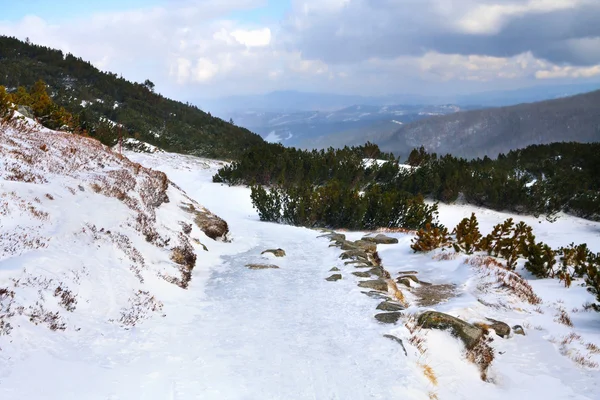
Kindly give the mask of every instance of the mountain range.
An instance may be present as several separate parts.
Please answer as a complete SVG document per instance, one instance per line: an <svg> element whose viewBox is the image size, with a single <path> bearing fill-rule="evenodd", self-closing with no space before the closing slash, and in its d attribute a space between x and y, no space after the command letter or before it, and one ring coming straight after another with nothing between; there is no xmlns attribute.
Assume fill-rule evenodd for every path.
<svg viewBox="0 0 600 400"><path fill-rule="evenodd" d="M517 105L513 106L465 111L442 116L436 116L401 126L391 135L372 138L383 150L392 152L397 155L405 156L415 147L424 146L427 151L442 154L448 153L467 158L488 156L494 158L501 153L535 144L546 144L554 142L600 142L600 90L588 93L552 100Z"/></svg>

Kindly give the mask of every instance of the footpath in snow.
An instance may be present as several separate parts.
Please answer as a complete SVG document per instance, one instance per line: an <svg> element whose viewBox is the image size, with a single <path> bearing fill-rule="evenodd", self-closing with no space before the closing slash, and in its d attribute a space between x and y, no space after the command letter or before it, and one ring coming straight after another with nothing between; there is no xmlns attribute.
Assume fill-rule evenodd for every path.
<svg viewBox="0 0 600 400"><path fill-rule="evenodd" d="M0 399L170 399L263 399L518 399L524 398L600 400L600 374L597 367L584 367L575 361L579 354L594 363L600 356L585 347L592 342L600 346L600 319L597 313L582 310L582 304L594 298L578 285L566 290L557 280L531 280L531 285L544 302L535 306L516 299L493 282L491 273L474 268L463 256L436 259L436 254L414 254L410 248L411 234L393 233L400 243L378 246L384 266L393 279L409 269L421 280L437 285L452 285L452 295L439 304L420 305L417 288L401 288L409 304L398 324L381 324L374 319L380 299L362 295L355 267L338 258L341 252L314 230L260 222L251 205L248 189L215 184L210 181L220 162L160 152L125 154L134 162L163 172L191 198L228 222L230 242L209 240L194 229L191 236L200 237L208 252L195 245L198 256L189 287L185 290L149 275L141 283L109 243L93 241L78 229L92 223L132 235L134 245L144 250L144 259L154 274L173 269L167 251L134 237L136 231L119 221L136 217L118 201L76 186L83 176L73 174L67 182L73 193L63 186L1 181L0 192L40 198L39 207L49 212L51 224L39 232L56 237L47 247L0 260L0 289L22 276L53 276L64 270L61 280L84 264L81 274L69 278L80 299L77 310L68 314L68 329L53 331L20 319L10 335L0 336ZM524 326L526 336L495 337L491 345L497 355L489 371L489 382L482 381L477 367L465 359L461 343L446 332L414 329L409 315L433 309L473 321L488 317ZM586 241L595 252L600 225L565 216L555 225L529 220L539 238L554 246ZM125 327L110 321L133 290L148 290L162 305L136 325ZM156 209L158 232L176 238L179 220L187 215L179 207L186 195L170 186L167 193L172 201ZM441 206L441 220L451 227L475 208ZM475 209L485 233L508 215ZM564 326L555 321L560 308L569 312L574 327ZM251 263L277 264L280 269L252 270L245 267ZM279 258L261 254L265 249L284 248L287 257ZM326 281L332 267L339 268L343 278L335 282ZM22 220L4 220L2 226L12 228ZM43 197L48 188L54 190L54 203ZM403 341L404 347L383 335L391 333ZM349 239L359 239L363 233L346 233ZM108 170L124 167L115 160ZM35 299L34 289L22 291ZM86 171L84 176L95 176L94 171ZM552 234L560 226L560 235Z"/></svg>

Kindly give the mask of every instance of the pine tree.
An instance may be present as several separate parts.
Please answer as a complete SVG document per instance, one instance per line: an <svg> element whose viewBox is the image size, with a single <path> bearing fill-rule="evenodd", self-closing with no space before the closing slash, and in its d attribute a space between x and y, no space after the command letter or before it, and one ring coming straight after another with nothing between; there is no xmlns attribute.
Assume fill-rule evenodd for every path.
<svg viewBox="0 0 600 400"><path fill-rule="evenodd" d="M14 111L12 105L11 97L6 91L5 86L0 86L0 123L5 122L11 119L13 115Z"/></svg>
<svg viewBox="0 0 600 400"><path fill-rule="evenodd" d="M473 212L470 218L464 218L455 228L452 233L456 238L454 245L454 247L457 252L461 251L467 254L473 254L474 251L479 250L479 243L482 236L479 230L477 218Z"/></svg>

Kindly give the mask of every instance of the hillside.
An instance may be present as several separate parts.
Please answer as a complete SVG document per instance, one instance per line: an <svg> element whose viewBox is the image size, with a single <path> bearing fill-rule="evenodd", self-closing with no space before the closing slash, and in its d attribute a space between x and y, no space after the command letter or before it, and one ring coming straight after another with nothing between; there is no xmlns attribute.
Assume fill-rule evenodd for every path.
<svg viewBox="0 0 600 400"><path fill-rule="evenodd" d="M590 306L597 300L576 277L570 289L557 279L532 278L520 259L514 273L500 263L505 261L480 252L473 255L438 250L431 253L414 253L410 247L416 232L387 232L387 244L368 245L380 254L337 248L358 245L366 232L345 232L342 241L330 245L338 236L304 228L261 222L250 201L250 189L211 183L211 176L225 163L167 152L120 154L89 138L45 129L30 120L0 123L0 399L243 399L336 399L470 399L474 390L485 399L519 398L525 393L553 399L594 400L598 391L600 354L597 315ZM531 224L537 238L554 247L585 242L597 253L599 224L564 215L555 223L467 206L441 206L440 221L450 227L475 211L484 234L510 216ZM428 310L460 318L478 337L492 359L482 375L481 363L463 341L447 331L417 325ZM285 257L276 257L264 250L283 248ZM228 220L226 224L204 206Z"/></svg>
<svg viewBox="0 0 600 400"><path fill-rule="evenodd" d="M548 144L554 142L572 141L579 142L593 142L600 141L600 90L588 93L554 100L497 108L467 111L443 116L438 116L404 125L397 130L392 136L379 141L372 138L382 149L406 157L413 148L424 146L427 151L442 154L448 153L457 156L468 158L488 156L494 158L500 153L534 144Z"/></svg>
<svg viewBox="0 0 600 400"><path fill-rule="evenodd" d="M108 125L122 124L126 135L137 138L170 151L221 158L234 158L246 147L261 143L262 139L248 130L233 125L202 111L195 106L168 99L155 92L151 80L142 84L130 82L115 74L100 71L89 63L71 54L64 54L60 51L20 41L14 38L0 36L0 84L15 92L19 86L30 88L40 79L48 84L54 101L79 117L82 126L91 133L100 124Z"/></svg>

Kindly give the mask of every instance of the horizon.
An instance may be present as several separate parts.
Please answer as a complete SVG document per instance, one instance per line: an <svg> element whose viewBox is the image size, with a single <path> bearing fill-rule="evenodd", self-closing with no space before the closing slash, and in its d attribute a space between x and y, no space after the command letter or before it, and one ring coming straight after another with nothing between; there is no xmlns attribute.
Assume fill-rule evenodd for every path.
<svg viewBox="0 0 600 400"><path fill-rule="evenodd" d="M375 4L364 0L234 0L226 2L214 0L91 1L84 3L66 0L51 5L40 0L30 0L9 5L0 20L0 34L69 52L88 61L101 70L119 74L128 80L142 82L148 78L156 84L156 90L166 96L183 101L208 101L236 96L261 95L277 92L296 92L375 97L401 95L444 97L565 85L600 85L600 28L594 23L600 15L600 3L589 0L565 1L524 1L462 0L449 5L440 0L385 2Z"/></svg>

